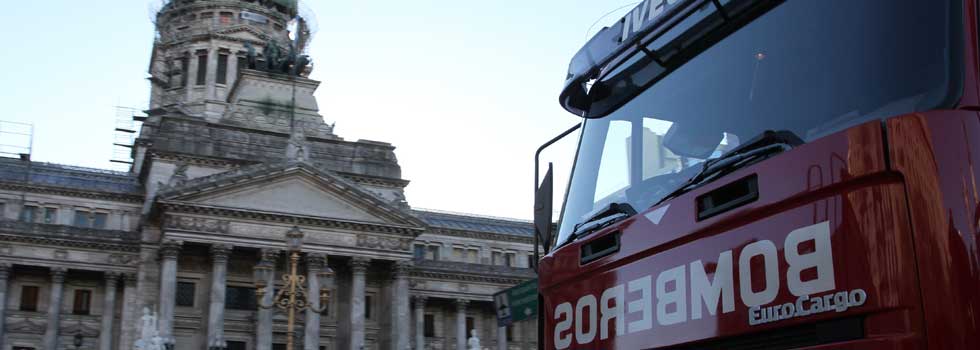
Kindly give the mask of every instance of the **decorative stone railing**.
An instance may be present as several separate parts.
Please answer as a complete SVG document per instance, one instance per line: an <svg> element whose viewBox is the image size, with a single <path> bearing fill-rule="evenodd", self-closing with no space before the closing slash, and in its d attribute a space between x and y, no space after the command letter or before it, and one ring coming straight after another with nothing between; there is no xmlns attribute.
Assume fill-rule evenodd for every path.
<svg viewBox="0 0 980 350"><path fill-rule="evenodd" d="M138 243L140 240L140 232L134 232L114 230L87 228L63 225L33 223L29 223L13 220L0 220L0 234L17 234L34 237L41 237L55 239L81 240L105 242L118 243Z"/></svg>

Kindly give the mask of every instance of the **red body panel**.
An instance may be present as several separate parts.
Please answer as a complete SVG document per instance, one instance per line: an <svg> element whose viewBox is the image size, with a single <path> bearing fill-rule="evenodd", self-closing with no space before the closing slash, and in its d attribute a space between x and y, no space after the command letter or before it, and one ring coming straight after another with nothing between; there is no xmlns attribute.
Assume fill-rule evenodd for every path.
<svg viewBox="0 0 980 350"><path fill-rule="evenodd" d="M539 264L543 349L637 349L668 348L774 332L797 325L851 317L861 318L864 330L863 339L814 346L805 349L980 349L980 191L977 166L980 162L980 90L976 1L965 2L963 87L957 111L938 111L890 118L883 123L873 122L830 135L741 170L554 251L543 258ZM867 293L867 302L841 312L832 311L750 326L750 309L742 300L739 259L746 246L769 240L778 250L779 293L769 305L792 303L799 298L788 289L789 270L784 242L791 231L825 222L829 223L835 292L861 289ZM657 278L666 270L703 266L709 281L716 280L721 253L730 251L733 259L734 309L726 313L720 301L714 315L691 295L690 274L681 288L676 277L663 286L665 294L682 288L687 295L684 322L661 324L658 318ZM753 174L758 175L759 197L756 201L700 222L696 218L695 197ZM623 284L623 299L615 299L605 305L608 312L617 300L624 301L623 323L606 318L607 338L601 337L601 322L593 322L588 307L583 307L581 319L575 315L578 302L592 294L601 309L604 291ZM580 266L580 247L607 235L621 233L620 252ZM642 290L629 291L629 283L650 277L652 313L630 312L629 303L643 300ZM767 287L764 259L753 257L747 267L753 292ZM566 303L572 304L572 328L556 332L556 326L569 317L556 309ZM592 342L578 343L575 322L583 322L582 333L595 333ZM652 316L651 328L629 333L630 324L641 321ZM810 242L799 245L800 253L816 250ZM804 279L815 277L811 268L798 274ZM677 314L678 304L668 304L664 311ZM702 318L693 319L693 306L700 308ZM556 340L569 341L570 345L556 347ZM628 330L621 335L616 333L620 325ZM595 311L601 321L602 309Z"/></svg>
<svg viewBox="0 0 980 350"><path fill-rule="evenodd" d="M893 167L904 175L910 203L911 221L915 233L916 259L922 282L923 303L930 349L980 349L977 332L980 319L980 281L978 277L978 221L980 217L980 198L978 194L976 165L980 163L980 121L976 112L933 113L896 118L888 121Z"/></svg>
<svg viewBox="0 0 980 350"><path fill-rule="evenodd" d="M734 266L735 306L734 311L711 316L705 308L699 320L691 319L689 307L683 323L662 326L657 319L649 330L602 339L598 334L594 342L585 344L573 342L571 348L636 349L654 348L761 331L829 318L861 314L877 322L867 329L869 337L899 347L911 347L921 342L921 309L915 269L912 235L910 231L903 185L899 174L887 171L880 123L873 122L816 141L732 174L723 179L649 210L647 214L670 205L658 225L642 214L553 252L542 261L540 286L544 298L545 348L555 348L556 305L567 302L575 303L582 296L590 294L599 299L605 289L649 275L655 280L660 272L701 260L710 279L715 277L711 270L723 252L731 250L737 265L742 248L753 242L768 240L781 248L789 232L806 226L829 221L831 235L836 291L862 289L867 292L868 300L863 306L840 313L833 312L750 326L748 308L741 300L738 266ZM694 200L697 196L751 174L758 174L760 196L756 202L700 222L696 221ZM583 266L579 265L579 246L597 238L622 231L620 252ZM773 304L794 303L797 298L786 289L787 263L779 258L780 289ZM764 267L756 258L750 262L753 289L757 291L766 287ZM642 312L625 313L625 325L643 320ZM625 304L641 298L641 292L625 293ZM614 334L615 322L609 322L608 334ZM583 325L592 324L586 309ZM851 343L847 348L861 348L860 343Z"/></svg>

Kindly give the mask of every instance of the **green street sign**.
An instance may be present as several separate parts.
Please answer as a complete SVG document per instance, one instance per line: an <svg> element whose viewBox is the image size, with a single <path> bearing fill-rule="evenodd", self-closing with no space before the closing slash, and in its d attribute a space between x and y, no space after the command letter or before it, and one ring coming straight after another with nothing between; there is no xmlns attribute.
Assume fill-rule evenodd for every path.
<svg viewBox="0 0 980 350"><path fill-rule="evenodd" d="M506 326L516 322L527 320L536 316L538 305L538 279L533 279L495 294L494 297L495 308L498 321L498 326Z"/></svg>

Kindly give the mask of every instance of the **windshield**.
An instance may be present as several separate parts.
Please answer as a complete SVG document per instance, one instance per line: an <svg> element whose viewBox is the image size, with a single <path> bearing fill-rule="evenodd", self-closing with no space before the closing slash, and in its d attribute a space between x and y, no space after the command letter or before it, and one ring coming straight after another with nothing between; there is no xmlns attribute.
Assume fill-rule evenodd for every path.
<svg viewBox="0 0 980 350"><path fill-rule="evenodd" d="M630 74L607 74L605 97L637 94L626 89L653 84L604 118L586 120L561 220L557 244L565 244L575 227L613 203L627 203L641 213L698 173L705 159L715 158L768 130L788 130L807 142L866 121L949 105L957 98L959 80L956 51L960 4L952 1L885 0L791 0L778 5L670 72L656 63L634 58L636 65L617 69Z"/></svg>

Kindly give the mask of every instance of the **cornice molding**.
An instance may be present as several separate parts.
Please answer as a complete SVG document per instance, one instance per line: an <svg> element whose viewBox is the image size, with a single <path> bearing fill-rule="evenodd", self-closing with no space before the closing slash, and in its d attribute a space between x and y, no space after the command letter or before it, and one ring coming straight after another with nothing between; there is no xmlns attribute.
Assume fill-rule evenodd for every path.
<svg viewBox="0 0 980 350"><path fill-rule="evenodd" d="M369 176L347 173L337 173L344 179L360 184L365 185L398 189L402 189L408 186L410 182L409 180L386 178Z"/></svg>
<svg viewBox="0 0 980 350"><path fill-rule="evenodd" d="M150 158L156 160L178 162L182 162L193 165L217 167L227 167L230 171L242 166L252 165L257 163L244 161L225 159L221 159L202 157L163 151L152 151Z"/></svg>

